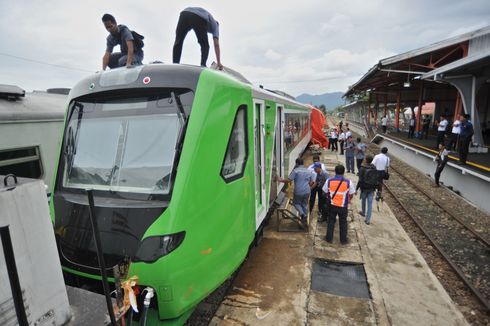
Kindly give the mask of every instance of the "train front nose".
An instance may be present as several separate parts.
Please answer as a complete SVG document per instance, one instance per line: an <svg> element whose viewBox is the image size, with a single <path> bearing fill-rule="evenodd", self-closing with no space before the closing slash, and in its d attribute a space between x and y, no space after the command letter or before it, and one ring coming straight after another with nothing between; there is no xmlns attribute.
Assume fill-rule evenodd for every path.
<svg viewBox="0 0 490 326"><path fill-rule="evenodd" d="M98 223L106 266L109 270L127 258L136 261L151 262L173 250L183 241L185 233L181 233L165 235L143 239L144 234L151 225L166 209L162 207L111 207L110 203L99 200L95 208L95 213ZM93 269L99 269L94 239L89 217L89 205L63 196L55 196L54 203L59 211L55 226L61 255L64 265L81 271L93 273Z"/></svg>

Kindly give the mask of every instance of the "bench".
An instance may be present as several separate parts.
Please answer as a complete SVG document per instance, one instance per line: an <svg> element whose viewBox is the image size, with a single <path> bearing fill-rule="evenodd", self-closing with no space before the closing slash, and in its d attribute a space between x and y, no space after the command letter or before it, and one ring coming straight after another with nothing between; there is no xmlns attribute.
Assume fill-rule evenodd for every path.
<svg viewBox="0 0 490 326"><path fill-rule="evenodd" d="M283 191L279 193L274 203L276 207L277 217L277 232L294 232L302 230L304 231L308 231L309 223L309 217L308 215L306 224L302 222L300 217L292 202L291 196L288 195L291 191L291 187L290 187L287 194ZM290 220L294 222L298 225L298 229L282 228L280 223L284 220Z"/></svg>

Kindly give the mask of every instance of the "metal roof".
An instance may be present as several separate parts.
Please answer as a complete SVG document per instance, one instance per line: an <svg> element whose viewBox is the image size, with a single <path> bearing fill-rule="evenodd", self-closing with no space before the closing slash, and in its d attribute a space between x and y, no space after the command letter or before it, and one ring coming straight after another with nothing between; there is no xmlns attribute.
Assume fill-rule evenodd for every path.
<svg viewBox="0 0 490 326"><path fill-rule="evenodd" d="M413 50L397 55L380 60L379 64L383 66L389 65L395 63L409 59L417 56L433 52L459 43L464 42L477 37L485 35L490 33L490 26L488 26L483 28L450 38L440 41L418 49Z"/></svg>
<svg viewBox="0 0 490 326"><path fill-rule="evenodd" d="M4 99L0 99L0 124L25 121L63 121L66 109L67 99L67 95L51 94L40 91L36 91L24 94L26 96L15 101Z"/></svg>
<svg viewBox="0 0 490 326"><path fill-rule="evenodd" d="M390 89L400 89L405 81L409 81L415 85L419 82L413 78L418 75L423 75L434 69L444 66L461 58L463 54L462 44L473 41L477 39L483 39L490 34L490 26L483 28L457 36L417 49L413 50L394 56L382 59L376 64L354 84L345 92L344 97L359 92L374 88L378 89L383 88L384 92ZM441 87L437 85L430 85L429 87L436 88Z"/></svg>
<svg viewBox="0 0 490 326"><path fill-rule="evenodd" d="M476 69L481 70L482 66L486 66L490 65L490 50L489 52L476 54L476 55L466 57L446 65L422 75L421 79L431 79L436 80L441 79L442 75L448 73L457 73L468 72L469 70Z"/></svg>

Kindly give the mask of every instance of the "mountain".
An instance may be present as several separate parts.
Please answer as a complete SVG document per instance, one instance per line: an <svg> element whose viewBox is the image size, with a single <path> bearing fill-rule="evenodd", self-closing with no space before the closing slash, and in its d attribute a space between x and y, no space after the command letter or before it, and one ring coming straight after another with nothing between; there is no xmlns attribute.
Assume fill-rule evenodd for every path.
<svg viewBox="0 0 490 326"><path fill-rule="evenodd" d="M318 95L302 94L295 98L298 101L307 104L311 104L315 106L319 106L324 103L325 107L330 110L340 105L344 105L344 101L342 98L343 92L334 92L332 93L326 93Z"/></svg>

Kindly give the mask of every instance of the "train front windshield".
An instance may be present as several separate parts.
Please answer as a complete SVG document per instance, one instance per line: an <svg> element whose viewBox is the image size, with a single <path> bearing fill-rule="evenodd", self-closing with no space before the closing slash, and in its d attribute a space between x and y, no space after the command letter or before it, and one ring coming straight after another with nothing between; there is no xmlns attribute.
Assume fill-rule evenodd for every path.
<svg viewBox="0 0 490 326"><path fill-rule="evenodd" d="M189 112L193 97L193 92L186 90L172 91L168 90L160 94L141 97L113 98L105 100L72 102L65 137L64 154L65 158L62 184L64 188L104 190L114 192L121 192L155 194L169 194L170 188L171 176L178 146L185 120L185 111Z"/></svg>

